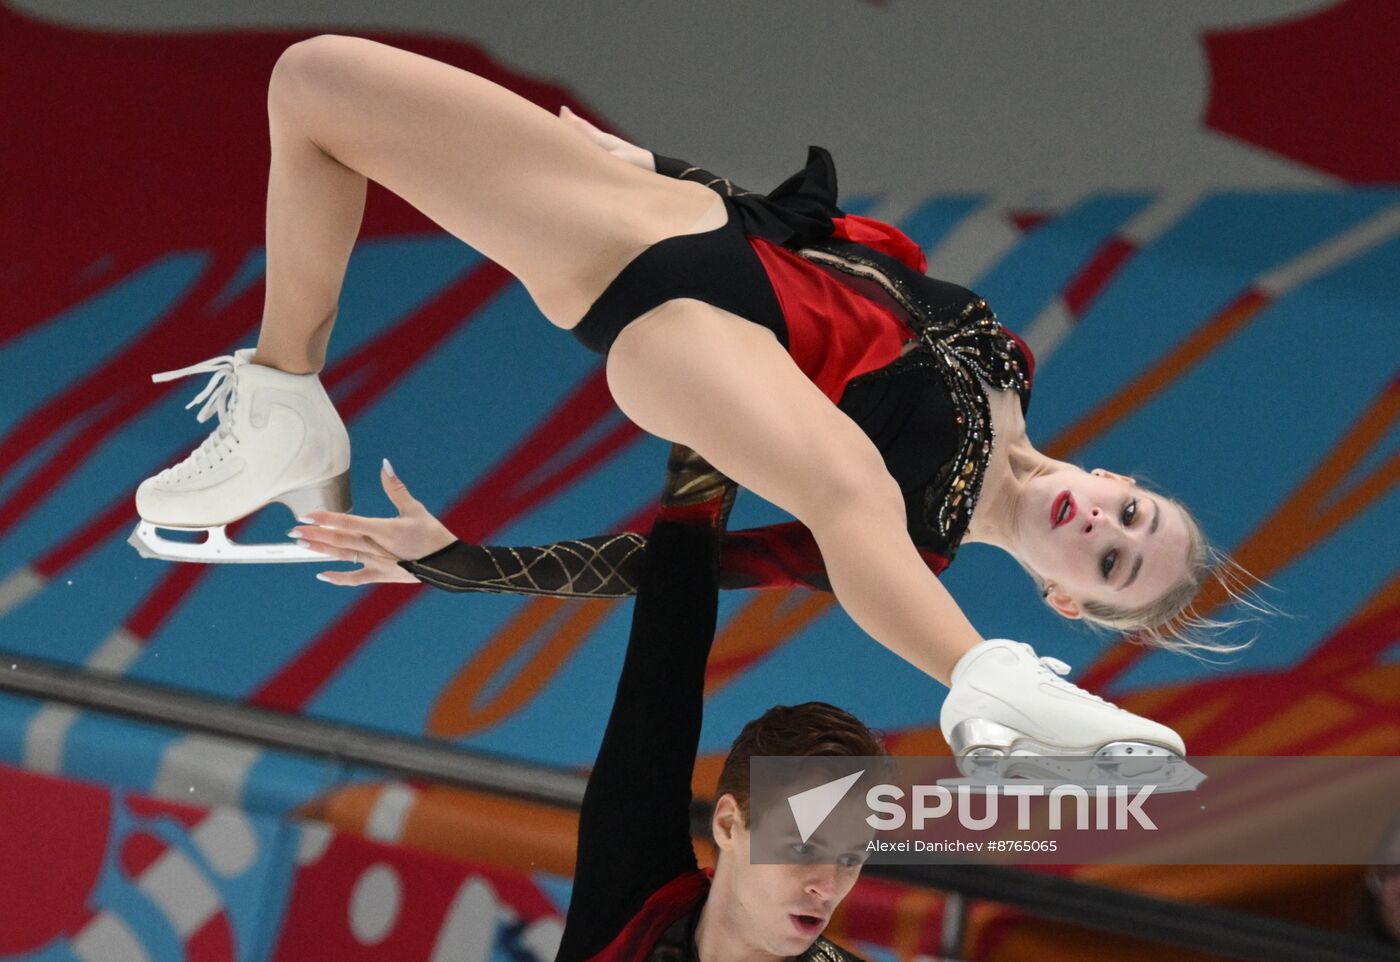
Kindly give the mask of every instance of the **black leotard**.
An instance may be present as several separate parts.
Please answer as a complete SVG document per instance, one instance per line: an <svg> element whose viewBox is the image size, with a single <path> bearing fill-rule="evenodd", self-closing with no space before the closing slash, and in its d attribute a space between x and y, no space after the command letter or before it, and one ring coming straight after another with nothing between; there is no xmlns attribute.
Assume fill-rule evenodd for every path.
<svg viewBox="0 0 1400 962"><path fill-rule="evenodd" d="M880 311L909 336L908 350L878 368L844 380L836 390L837 405L871 437L904 494L911 538L917 546L951 561L971 516L992 444L992 423L983 385L1019 391L1023 408L1028 407L1033 360L1023 344L999 324L984 299L958 285L930 278L887 250L852 241L846 223L855 219L886 237L894 237L922 263L917 247L890 225L845 215L836 204L836 172L829 153L813 146L806 166L765 197L701 169L667 157L657 157L657 171L702 182L724 195L730 222L715 231L672 237L646 250L621 272L574 331L584 342L605 343L640 313L673 297L697 297L775 330L786 346L785 332L791 324L813 325L799 298L806 286L785 294L787 286L817 272L841 282L863 299L849 304ZM797 253L802 261L760 261L752 237ZM841 318L821 318L826 336L839 340ZM773 320L774 286L785 308L779 321Z"/></svg>
<svg viewBox="0 0 1400 962"><path fill-rule="evenodd" d="M592 351L606 355L621 330L633 320L666 301L679 298L694 298L744 317L773 331L781 344L787 348L787 334L781 309L762 267L753 254L740 227L740 215L732 200L726 198L727 223L707 232L675 236L656 243L630 262L600 295L573 331L576 338Z"/></svg>
<svg viewBox="0 0 1400 962"><path fill-rule="evenodd" d="M993 442L991 416L984 387L1018 390L1023 410L1028 408L1034 360L1019 338L999 324L984 300L963 287L928 277L887 250L833 237L837 222L849 220L837 206L835 167L826 151L812 147L806 167L768 195L760 195L685 162L657 156L657 171L703 183L725 196L731 221L717 231L671 238L643 252L603 294L575 333L588 344L604 345L639 312L674 296L700 296L775 330L784 344L788 318L771 319L771 291L751 297L748 307L720 299L753 288L758 259L748 238L758 238L796 253L808 270L836 278L904 324L909 340L906 352L841 384L835 403L871 437L904 495L910 536L932 570L939 572L952 561L973 511ZM636 553L645 539L626 533L516 550L456 544L407 568L424 581L449 590L495 590L567 595L618 596L634 590ZM727 534L722 550L721 581L726 588L800 584L830 590L819 553L806 527L793 522ZM686 275L684 254L695 243L707 271ZM914 244L887 225L875 225L912 248ZM656 288L641 284L643 278L659 279ZM841 317L827 321L839 329Z"/></svg>

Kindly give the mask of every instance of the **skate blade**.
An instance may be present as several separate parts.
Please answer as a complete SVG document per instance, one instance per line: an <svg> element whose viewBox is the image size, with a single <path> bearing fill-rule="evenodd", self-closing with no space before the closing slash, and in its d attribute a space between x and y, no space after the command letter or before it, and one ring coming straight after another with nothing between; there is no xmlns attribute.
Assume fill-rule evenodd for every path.
<svg viewBox="0 0 1400 962"><path fill-rule="evenodd" d="M1079 787L1091 793L1102 787L1136 789L1151 787L1154 793L1162 794L1194 791L1206 780L1205 774L1175 755L1161 757L1154 765L1126 769L1099 756L1075 758L1041 756L1024 754L1003 756L994 759L984 756L968 760L976 764L963 765L964 759L958 760L962 778L939 779L937 784L949 788L964 788L973 793L994 793L1010 786L1037 786L1047 790L1070 786Z"/></svg>
<svg viewBox="0 0 1400 962"><path fill-rule="evenodd" d="M939 784L965 786L974 791L1015 784L1044 786L1073 785L1090 788L1102 785L1140 787L1151 785L1159 792L1193 791L1206 777L1172 749L1150 742L1121 740L1093 746L1066 747L1042 743L1012 728L984 719L966 719L955 727L949 740L963 779L946 779Z"/></svg>
<svg viewBox="0 0 1400 962"><path fill-rule="evenodd" d="M158 526L142 520L127 540L142 557L168 561L211 564L222 563L282 563L305 562L334 563L337 559L316 551L298 546L294 542L242 545L230 540L222 527L206 529L206 539L201 542L185 542L169 540L160 534Z"/></svg>

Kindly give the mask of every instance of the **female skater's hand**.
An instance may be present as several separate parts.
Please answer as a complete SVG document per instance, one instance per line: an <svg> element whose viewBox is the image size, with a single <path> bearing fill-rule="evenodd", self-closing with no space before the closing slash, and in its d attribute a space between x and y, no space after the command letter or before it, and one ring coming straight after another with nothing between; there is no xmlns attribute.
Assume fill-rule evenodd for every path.
<svg viewBox="0 0 1400 962"><path fill-rule="evenodd" d="M561 106L559 116L567 125L609 153L625 161L648 171L655 171L655 162L653 153L630 143L614 135L605 132L576 114L566 106Z"/></svg>
<svg viewBox="0 0 1400 962"><path fill-rule="evenodd" d="M455 536L412 495L385 458L381 472L381 482L388 497L398 511L398 518L370 518L334 512L312 512L306 518L315 524L303 524L291 530L289 535L331 559L360 563L361 567L351 571L327 571L318 573L318 579L337 585L352 586L383 582L417 583L417 578L397 565L399 560L416 560L444 548L456 540Z"/></svg>

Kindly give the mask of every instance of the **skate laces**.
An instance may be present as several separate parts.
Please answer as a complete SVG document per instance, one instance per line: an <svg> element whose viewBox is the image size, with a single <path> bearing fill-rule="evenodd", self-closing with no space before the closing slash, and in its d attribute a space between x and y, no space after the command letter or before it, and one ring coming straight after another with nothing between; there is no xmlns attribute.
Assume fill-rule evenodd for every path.
<svg viewBox="0 0 1400 962"><path fill-rule="evenodd" d="M217 415L218 427L183 461L161 473L168 476L172 473L187 477L192 470L197 473L211 467L227 453L233 424L232 414L236 404L236 390L235 356L226 355L206 360L184 368L152 375L152 382L160 383L198 374L209 373L213 375L203 389L185 406L186 410L202 404L196 418L200 424Z"/></svg>
<svg viewBox="0 0 1400 962"><path fill-rule="evenodd" d="M1092 699L1112 706L1112 703L1086 690L1070 681L1066 677L1072 669L1068 663L1052 656L1035 656L1042 672L1049 674L1051 680L1056 686L1071 689ZM1024 647L1034 655L1033 651L1029 646Z"/></svg>

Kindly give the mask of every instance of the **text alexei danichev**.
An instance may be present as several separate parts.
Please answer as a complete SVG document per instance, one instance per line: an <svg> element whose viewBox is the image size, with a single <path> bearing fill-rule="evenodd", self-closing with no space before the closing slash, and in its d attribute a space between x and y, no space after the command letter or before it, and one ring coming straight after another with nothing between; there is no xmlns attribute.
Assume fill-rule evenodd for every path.
<svg viewBox="0 0 1400 962"><path fill-rule="evenodd" d="M915 852L938 853L998 853L1057 852L1056 840L1016 840L1000 839L972 842L960 840L945 840L931 841L918 839L897 841L872 840L867 845L867 851L873 853L904 853Z"/></svg>

